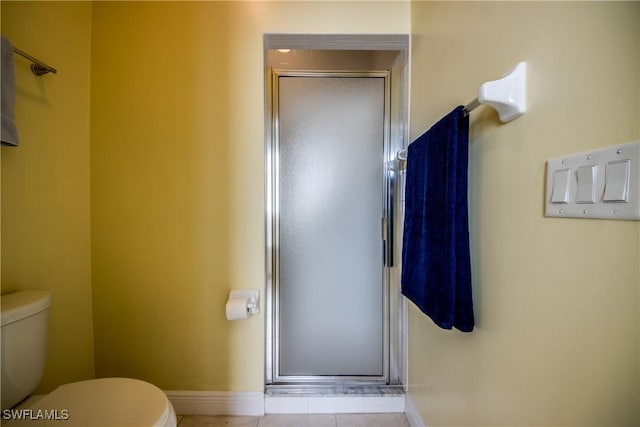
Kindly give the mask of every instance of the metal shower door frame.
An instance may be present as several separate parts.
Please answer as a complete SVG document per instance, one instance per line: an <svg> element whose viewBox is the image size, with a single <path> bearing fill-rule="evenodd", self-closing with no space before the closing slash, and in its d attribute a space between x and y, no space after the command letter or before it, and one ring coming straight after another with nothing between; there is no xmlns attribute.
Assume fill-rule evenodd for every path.
<svg viewBox="0 0 640 427"><path fill-rule="evenodd" d="M393 222L394 202L393 194L395 174L392 166L396 148L391 145L391 106L390 71L320 71L270 70L270 76L267 80L267 119L270 124L270 132L267 132L265 175L266 282L265 305L266 329L266 356L265 361L266 381L267 385L280 385L291 384L302 385L351 384L388 384L392 382L390 377L391 365L396 364L394 352L390 351L391 345L390 337L397 329L397 325L391 325L390 304L390 270L393 265ZM381 233L383 241L384 255L382 262L383 310L383 373L379 376L280 375L279 330L279 219L279 148L278 83L280 77L313 77L384 78L384 99L383 176L381 180L384 204L381 208Z"/></svg>

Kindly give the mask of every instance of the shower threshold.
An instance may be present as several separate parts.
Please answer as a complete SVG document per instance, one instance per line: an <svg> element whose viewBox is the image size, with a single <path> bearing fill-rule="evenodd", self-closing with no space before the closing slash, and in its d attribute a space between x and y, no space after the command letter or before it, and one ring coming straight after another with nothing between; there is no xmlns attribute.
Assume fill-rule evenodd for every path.
<svg viewBox="0 0 640 427"><path fill-rule="evenodd" d="M349 396L372 397L399 396L405 394L405 387L401 385L373 384L368 383L364 384L354 384L271 384L266 386L265 395L270 396L288 397L305 396Z"/></svg>
<svg viewBox="0 0 640 427"><path fill-rule="evenodd" d="M290 384L284 385L267 385L265 392L265 413L270 414L320 414L327 413L331 414L344 413L405 413L405 388L401 385L367 384L312 384L294 385Z"/></svg>

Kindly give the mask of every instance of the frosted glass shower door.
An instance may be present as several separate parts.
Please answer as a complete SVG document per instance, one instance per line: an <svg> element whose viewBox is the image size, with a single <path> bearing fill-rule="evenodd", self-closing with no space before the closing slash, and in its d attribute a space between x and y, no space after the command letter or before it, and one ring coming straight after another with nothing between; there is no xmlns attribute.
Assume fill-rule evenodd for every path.
<svg viewBox="0 0 640 427"><path fill-rule="evenodd" d="M275 185L276 211L275 236L276 256L274 272L276 285L275 356L276 377L281 380L310 380L331 377L365 377L380 378L385 375L385 284L381 224L384 206L385 77L357 77L338 75L302 76L279 76L276 81L277 157Z"/></svg>

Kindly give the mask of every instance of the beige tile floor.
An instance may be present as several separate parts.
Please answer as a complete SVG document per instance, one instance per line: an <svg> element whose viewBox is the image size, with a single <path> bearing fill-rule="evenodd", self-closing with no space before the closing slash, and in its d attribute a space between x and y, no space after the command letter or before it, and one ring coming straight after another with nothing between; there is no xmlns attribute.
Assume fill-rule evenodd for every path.
<svg viewBox="0 0 640 427"><path fill-rule="evenodd" d="M401 413L378 413L376 414L315 414L291 415L271 414L260 417L242 416L216 416L194 415L178 415L178 427L221 427L225 426L242 427L410 427L405 415Z"/></svg>

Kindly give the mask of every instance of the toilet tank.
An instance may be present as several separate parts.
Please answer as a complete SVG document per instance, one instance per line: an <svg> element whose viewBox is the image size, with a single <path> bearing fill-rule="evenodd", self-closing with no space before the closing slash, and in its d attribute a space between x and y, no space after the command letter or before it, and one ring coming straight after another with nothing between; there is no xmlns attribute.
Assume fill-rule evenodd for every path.
<svg viewBox="0 0 640 427"><path fill-rule="evenodd" d="M0 296L1 332L1 345L0 349L1 369L1 410L10 408L31 394L41 381L44 370L46 355L48 310L51 299L51 293L44 291L23 291Z"/></svg>

